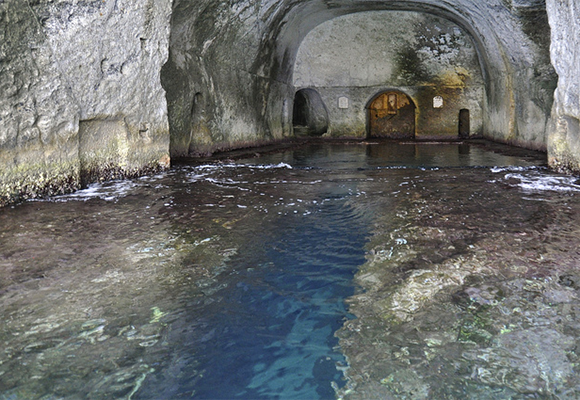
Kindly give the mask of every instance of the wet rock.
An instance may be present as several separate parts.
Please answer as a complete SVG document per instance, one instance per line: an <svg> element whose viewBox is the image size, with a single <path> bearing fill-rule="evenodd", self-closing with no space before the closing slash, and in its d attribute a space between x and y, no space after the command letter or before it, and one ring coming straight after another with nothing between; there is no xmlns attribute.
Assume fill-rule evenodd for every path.
<svg viewBox="0 0 580 400"><path fill-rule="evenodd" d="M381 379L380 383L388 388L391 393L397 396L397 398L409 398L419 400L429 399L429 386L425 384L421 378L413 371L405 370L399 370L385 378Z"/></svg>
<svg viewBox="0 0 580 400"><path fill-rule="evenodd" d="M573 347L575 343L574 338L562 334L552 329L535 329L510 332L499 336L491 348L476 352L477 361L472 378L492 386L507 386L519 393L539 393L543 395L554 395L574 380L575 374L574 366L568 358L567 354Z"/></svg>
<svg viewBox="0 0 580 400"><path fill-rule="evenodd" d="M9 0L0 3L0 93L0 205L22 198L67 192L79 187L83 171L95 170L93 165L85 166L79 158L79 149L85 156L99 154L98 165L113 167L131 176L143 171L168 167L168 129L166 103L159 76L161 67L167 58L171 1L149 2L137 5L127 1L38 1L32 3ZM101 126L101 131L110 130L110 120L121 120L125 129L121 135L94 137L82 129L83 125ZM79 147L79 139L85 143ZM97 179L105 176L97 174Z"/></svg>
<svg viewBox="0 0 580 400"><path fill-rule="evenodd" d="M564 286L572 288L576 290L580 289L580 275L572 273L573 274L567 273L569 274L564 274L559 277L559 283Z"/></svg>
<svg viewBox="0 0 580 400"><path fill-rule="evenodd" d="M369 255L357 278L365 290L349 299L349 309L358 317L339 332L341 346L348 357L350 368L345 371L352 393L341 392L345 398L364 398L364 393L370 393L381 383L394 398L413 398L413 394L397 386L397 378L416 390L416 398L465 398L467 392L471 398L513 399L562 397L575 398L580 391L577 368L580 326L577 321L580 303L577 290L577 252L572 249L577 241L576 227L579 217L569 215L554 195L552 204L538 214L541 201L529 209L519 208L517 218L509 210L502 217L502 226L482 214L483 210L470 209L469 226L463 224L466 204L451 205L448 198L423 206L421 213L411 199L399 217L377 221L377 236L371 240ZM461 253L442 258L421 255L440 251L447 233L450 243L470 240ZM407 239L408 245L397 247L383 230L390 230ZM414 258L424 268L411 270L401 267ZM479 207L491 206L491 198L475 200ZM423 218L425 212L437 216L442 213L446 218Z"/></svg>

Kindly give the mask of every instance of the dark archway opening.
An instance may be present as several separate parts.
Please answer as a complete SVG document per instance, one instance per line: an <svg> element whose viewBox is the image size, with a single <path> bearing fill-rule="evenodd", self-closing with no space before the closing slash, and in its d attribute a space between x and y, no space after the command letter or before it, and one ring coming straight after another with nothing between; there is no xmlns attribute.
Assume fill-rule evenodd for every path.
<svg viewBox="0 0 580 400"><path fill-rule="evenodd" d="M412 99L407 95L400 91L391 90L382 92L374 97L367 108L368 110L367 136L371 138L410 139L415 139L415 111L416 107Z"/></svg>
<svg viewBox="0 0 580 400"><path fill-rule="evenodd" d="M467 109L461 109L459 113L458 134L459 138L468 138L470 134L470 111Z"/></svg>
<svg viewBox="0 0 580 400"><path fill-rule="evenodd" d="M296 92L294 100L293 113L293 124L295 135L304 136L320 136L328 131L329 119L327 109L320 95L316 90L307 88L308 89L302 89Z"/></svg>

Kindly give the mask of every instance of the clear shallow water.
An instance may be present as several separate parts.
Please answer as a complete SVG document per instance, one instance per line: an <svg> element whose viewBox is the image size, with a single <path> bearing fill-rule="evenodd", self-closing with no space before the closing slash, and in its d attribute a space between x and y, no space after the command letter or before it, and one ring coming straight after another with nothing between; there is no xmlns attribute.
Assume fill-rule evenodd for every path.
<svg viewBox="0 0 580 400"><path fill-rule="evenodd" d="M380 144L317 144L259 157L203 161L174 167L170 172L137 180L96 185L75 194L0 210L0 341L0 399L68 399L267 398L271 399L356 398L577 398L576 341L580 311L578 262L580 204L576 179L547 172L540 155L489 145Z"/></svg>
<svg viewBox="0 0 580 400"><path fill-rule="evenodd" d="M355 214L344 202L349 190L343 189L330 194L300 213L292 213L279 218L274 230L258 230L227 264L228 276L219 279L220 289L209 303L184 310L184 317L198 328L177 351L195 354L195 362L179 366L183 375L161 394L157 392L159 384L163 385L165 368L152 375L137 398L178 398L194 393L196 398L211 399L234 399L282 398L286 399L333 398L335 394L330 382L341 382L342 374L336 368L337 363L345 363L344 357L335 348L339 344L333 333L340 328L347 317L344 299L354 293L352 280L356 267L364 262L365 219ZM186 372L191 369L200 369L199 377Z"/></svg>

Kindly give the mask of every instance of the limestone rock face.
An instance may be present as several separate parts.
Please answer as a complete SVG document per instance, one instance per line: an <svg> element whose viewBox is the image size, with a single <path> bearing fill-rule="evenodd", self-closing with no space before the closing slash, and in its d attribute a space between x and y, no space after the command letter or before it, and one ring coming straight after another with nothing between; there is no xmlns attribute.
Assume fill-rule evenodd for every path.
<svg viewBox="0 0 580 400"><path fill-rule="evenodd" d="M550 165L563 172L580 172L580 84L578 80L580 73L580 10L576 1L572 0L547 0L546 4L551 28L551 55L552 63L558 75L558 86L555 92L551 123L548 132L548 152Z"/></svg>
<svg viewBox="0 0 580 400"><path fill-rule="evenodd" d="M132 175L144 170L167 166L169 142L165 93L160 84L160 71L168 56L169 21L171 12L171 0L151 0L140 2L125 0L97 0L80 2L76 0L40 0L34 1L0 0L0 132L0 203L17 199L70 190L78 187L82 176L91 176L95 179ZM117 141L120 134L127 149L120 151L110 143L112 136ZM79 129L86 134L82 142L89 145L80 149ZM85 124L103 126L98 129L81 129ZM99 137L88 138L97 131L102 132ZM112 133L105 133L111 126L116 126ZM115 125L111 121L122 121Z"/></svg>
<svg viewBox="0 0 580 400"><path fill-rule="evenodd" d="M229 148L274 140L283 137L283 130L270 125L281 125L280 116L271 117L269 112L282 110L282 102L294 91L287 82L281 82L272 74L273 62L270 48L276 41L284 7L283 2L274 1L248 0L233 3L210 0L175 0L171 26L170 59L163 69L162 82L167 93L171 131L171 152L173 156L185 156L189 154L201 154L222 148ZM291 104L285 104L286 115L289 116Z"/></svg>
<svg viewBox="0 0 580 400"><path fill-rule="evenodd" d="M0 202L69 190L96 179L128 176L169 164L169 156L185 156L275 141L295 136L292 123L295 94L298 89L292 77L300 44L315 28L338 17L367 12L414 12L439 18L457 26L469 40L480 64L482 93L476 96L481 107L477 131L487 138L535 149L545 149L548 142L546 134L557 76L550 63L548 20L544 0L411 0L395 1L341 0L238 0L229 2L210 0L0 0ZM577 47L574 1L548 1L554 35L552 56L560 78L552 122L550 148L555 157L552 164L567 165L580 150L573 146L573 132L578 131L578 91L572 78L578 66L570 64ZM344 110L335 101L328 115L330 131L337 124L332 112ZM395 90L402 82L387 79L380 84ZM433 100L439 96L431 89L424 97ZM376 76L366 76L366 82L376 82Z"/></svg>
<svg viewBox="0 0 580 400"><path fill-rule="evenodd" d="M482 115L484 92L484 85L480 62L471 38L459 27L448 20L417 12L385 11L351 14L333 19L314 28L301 43L294 68L293 81L297 88L307 87L320 93L329 109L331 124L328 136L373 136L376 125L390 125L390 129L398 133L405 124L388 122L394 115L388 114L375 125L371 101L379 93L392 91L394 87L408 95L416 106L414 137L422 139L452 139L458 137L459 116L462 109L470 112L471 136L482 135ZM348 104L339 104L339 97L348 98ZM441 100L434 108L433 102L436 97Z"/></svg>

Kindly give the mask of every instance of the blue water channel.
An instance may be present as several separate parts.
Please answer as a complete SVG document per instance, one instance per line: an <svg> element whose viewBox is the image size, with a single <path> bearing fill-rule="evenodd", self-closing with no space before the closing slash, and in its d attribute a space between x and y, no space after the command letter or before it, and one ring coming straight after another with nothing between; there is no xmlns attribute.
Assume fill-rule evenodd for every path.
<svg viewBox="0 0 580 400"><path fill-rule="evenodd" d="M362 207L354 208L350 203L363 191L358 186L368 178L364 171L401 166L415 168L444 166L451 167L480 166L497 162L497 154L488 160L489 154L466 146L435 146L393 145L389 147L370 147L364 152L337 146L312 146L292 152L239 161L240 167L288 165L297 176L313 179L318 176L325 178L319 183L318 197L306 212L286 213L276 220L274 229L260 232L228 262L228 276L219 278L223 289L214 295L221 300L191 311L188 320L198 328L182 350L195 354L195 365L181 366L180 371L193 370L193 374L186 373L164 392L165 397L177 398L192 396L197 399L336 399L335 389L344 386L343 371L348 362L340 352L335 334L350 317L344 301L355 292L353 277L357 270L365 261L365 248L373 218L372 213ZM153 389L148 389L147 384L137 395L141 398L155 398ZM162 380L153 376L147 381L150 385Z"/></svg>
<svg viewBox="0 0 580 400"><path fill-rule="evenodd" d="M223 288L218 294L221 301L203 306L203 310L194 308L188 318L199 328L182 350L196 355L195 364L182 367L182 371L195 370L195 374L184 373L163 395L178 398L192 395L197 399L335 399L334 387L344 386L341 368L347 362L337 348L338 340L333 336L349 316L343 301L354 292L352 280L358 266L364 263L364 251L368 222L365 216L357 213L346 204L349 190L343 186L342 193L334 192L323 198L307 213L292 213L279 218L276 232L266 232L256 237L229 262L227 277L220 279ZM156 390L145 387L139 393L139 398L156 398ZM157 381L153 376L151 382Z"/></svg>
<svg viewBox="0 0 580 400"><path fill-rule="evenodd" d="M348 316L344 303L346 297L353 294L352 278L356 268L364 262L365 223L344 206L344 200L335 200L325 204L308 216L287 216L281 222L279 232L270 237L255 238L263 245L263 258L259 262L250 255L243 254L233 262L239 275L232 277L233 283L210 321L212 329L199 348L204 376L194 387L196 397L201 399L226 398L259 399L263 398L300 399L335 398L330 382L341 384L341 373L337 368L337 363L345 364L344 358L335 348L338 342L334 335Z"/></svg>

